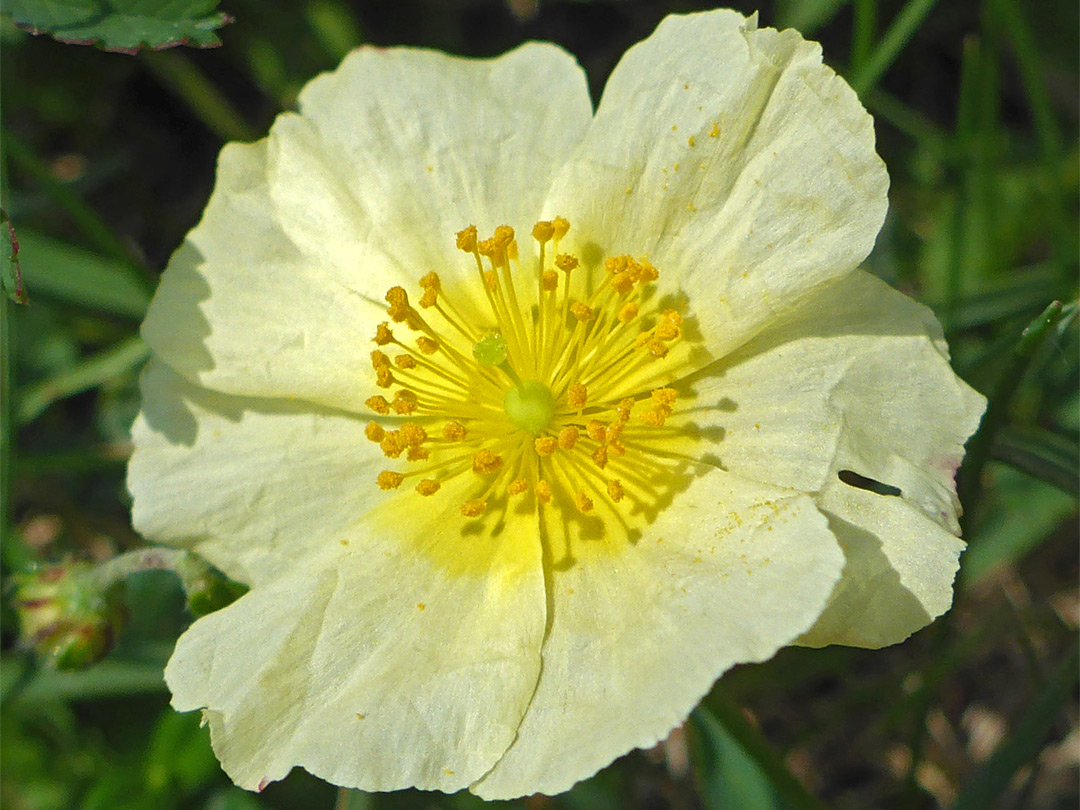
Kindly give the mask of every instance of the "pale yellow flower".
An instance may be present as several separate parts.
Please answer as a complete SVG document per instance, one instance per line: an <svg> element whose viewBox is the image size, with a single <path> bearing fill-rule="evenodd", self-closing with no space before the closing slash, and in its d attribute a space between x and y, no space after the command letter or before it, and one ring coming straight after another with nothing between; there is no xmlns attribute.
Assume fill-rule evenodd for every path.
<svg viewBox="0 0 1080 810"><path fill-rule="evenodd" d="M873 124L850 88L821 62L820 48L791 31L762 30L730 10L669 19L619 62L594 116L581 69L558 47L532 43L494 60L470 61L423 50L362 48L301 92L299 113L280 116L265 141L225 147L206 214L171 261L142 331L157 356L145 375L130 476L135 526L152 540L191 548L253 589L231 607L199 620L182 636L165 673L177 710L204 709L218 758L237 784L255 789L299 766L336 784L384 791L411 785L493 798L562 791L630 749L663 739L732 664L764 660L789 643L877 646L898 642L948 608L960 549L953 475L984 403L950 371L940 329L929 312L858 269L886 215L887 172L874 151Z"/></svg>

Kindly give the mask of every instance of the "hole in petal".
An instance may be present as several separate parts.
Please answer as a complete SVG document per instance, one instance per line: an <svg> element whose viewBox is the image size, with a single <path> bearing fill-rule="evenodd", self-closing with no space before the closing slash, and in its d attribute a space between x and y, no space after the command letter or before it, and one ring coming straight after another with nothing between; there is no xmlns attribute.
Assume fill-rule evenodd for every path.
<svg viewBox="0 0 1080 810"><path fill-rule="evenodd" d="M838 472L838 477L840 481L850 486L872 492L876 494L887 496L901 496L903 491L899 488L859 474L850 470L842 470Z"/></svg>

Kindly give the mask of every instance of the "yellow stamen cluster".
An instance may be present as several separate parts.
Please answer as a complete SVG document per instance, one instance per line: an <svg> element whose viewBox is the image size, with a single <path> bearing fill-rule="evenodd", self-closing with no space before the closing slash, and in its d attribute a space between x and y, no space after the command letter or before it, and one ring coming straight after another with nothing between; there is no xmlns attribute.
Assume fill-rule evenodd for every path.
<svg viewBox="0 0 1080 810"><path fill-rule="evenodd" d="M676 375L655 370L651 364L664 361L682 334L683 316L675 309L659 311L643 291L659 279L659 272L647 259L621 255L608 257L600 266L586 266L579 255L559 248L571 228L566 218L537 221L531 231L539 256L522 259L514 230L503 224L484 240L473 225L456 234L456 247L471 257L488 314L475 312L474 298L455 296L462 279L430 271L419 279L420 299L415 307L403 286L386 291L388 321L377 325L370 358L377 388L389 389L364 401L377 420L369 422L364 433L388 459L404 459L415 467L378 473L378 487L395 491L409 478L416 493L430 498L451 480L466 476L461 515L477 520L508 498L529 495L537 505L568 505L582 514L596 511L598 503L645 502L649 497L650 465L656 465L650 450L677 403L674 388L627 387L626 380L674 379ZM493 340L498 356L474 355L474 347ZM521 264L533 261L536 275L530 285ZM407 339L397 337L390 324L401 324L410 332Z"/></svg>

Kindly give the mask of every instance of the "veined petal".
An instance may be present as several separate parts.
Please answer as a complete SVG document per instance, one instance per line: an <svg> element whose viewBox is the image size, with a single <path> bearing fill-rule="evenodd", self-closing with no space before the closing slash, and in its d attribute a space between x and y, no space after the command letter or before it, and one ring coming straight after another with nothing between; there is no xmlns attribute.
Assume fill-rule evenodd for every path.
<svg viewBox="0 0 1080 810"><path fill-rule="evenodd" d="M188 379L225 393L264 397L289 397L346 409L358 408L358 393L370 387L359 360L384 309L383 296L390 285L414 282L432 269L449 276L469 266L455 249L454 233L470 223L489 230L505 222L532 224L537 216L553 170L579 140L592 115L583 75L571 56L552 45L530 44L492 60L466 60L428 51L363 48L350 55L338 70L315 79L301 94L301 115L280 116L268 139L251 145L230 144L221 153L215 189L203 218L170 262L143 326L143 335L159 357Z"/></svg>
<svg viewBox="0 0 1080 810"><path fill-rule="evenodd" d="M384 456L364 435L364 422L356 417L303 404L227 396L190 384L162 363L152 361L142 377L143 408L133 427L134 453L128 470L128 486L134 498L133 521L135 529L157 541L192 548L236 579L253 585L274 579L328 545L354 535L362 518L380 499L373 482Z"/></svg>
<svg viewBox="0 0 1080 810"><path fill-rule="evenodd" d="M435 561L374 537L364 542L342 546L333 542L325 552L296 565L291 572L251 591L232 606L197 621L180 639L165 672L175 708L181 711L204 708L214 750L231 779L247 789L259 789L299 766L335 784L369 790L391 790L411 786L448 791L462 789L488 771L510 744L536 684L545 619L544 589L537 544L532 565L523 566L519 550L489 555L485 571L452 577ZM408 521L417 532L431 529L421 520Z"/></svg>
<svg viewBox="0 0 1080 810"><path fill-rule="evenodd" d="M492 60L467 60L427 50L362 48L351 53L337 70L314 79L300 94L300 109L341 164L334 168L366 215L365 227L379 244L391 247L396 260L417 276L442 265L454 250L454 232L474 223L485 235L502 223L529 228L535 222L553 173L580 140L593 117L584 74L571 55L551 44L530 43Z"/></svg>
<svg viewBox="0 0 1080 810"><path fill-rule="evenodd" d="M696 399L685 399L698 426L723 433L714 449L725 468L756 480L809 492L822 492L844 469L900 489L902 499L953 534L958 532L954 474L962 459L964 442L976 429L986 401L951 371L940 327L929 310L860 270L804 302L798 313L779 321L742 349L702 373L692 384Z"/></svg>
<svg viewBox="0 0 1080 810"><path fill-rule="evenodd" d="M471 789L486 799L507 798L533 792L559 793L632 748L651 746L682 721L722 672L736 663L767 659L817 618L839 575L843 557L824 519L807 496L760 485L715 469L697 477L636 540L616 554L593 552L582 542L571 566L549 568L550 613L539 684L513 744L495 768ZM559 535L564 529L556 523L548 535Z"/></svg>
<svg viewBox="0 0 1080 810"><path fill-rule="evenodd" d="M845 553L844 574L827 606L812 629L800 639L798 643L814 647L835 644L876 648L899 643L950 608L953 584L964 542L901 498L873 493L837 482L829 485L819 498L819 506L829 518L829 524Z"/></svg>
<svg viewBox="0 0 1080 810"><path fill-rule="evenodd" d="M805 295L851 271L869 252L886 213L888 176L875 150L872 121L849 86L821 61L821 48L793 31L760 30L735 12L723 10L694 15L666 17L653 35L627 52L608 81L595 119L575 157L560 174L546 205L551 212L566 212L580 239L596 241L605 252L616 240L627 252L647 254L661 271L661 286L684 293L700 323L706 346L718 357L743 343Z"/></svg>
<svg viewBox="0 0 1080 810"><path fill-rule="evenodd" d="M267 158L272 139L249 145L228 144L220 154L216 187L201 222L170 260L142 327L142 335L158 357L187 379L225 393L263 397L287 397L339 407L356 408L358 395L368 387L370 372L358 358L380 311L303 252L287 236L279 224L267 184Z"/></svg>

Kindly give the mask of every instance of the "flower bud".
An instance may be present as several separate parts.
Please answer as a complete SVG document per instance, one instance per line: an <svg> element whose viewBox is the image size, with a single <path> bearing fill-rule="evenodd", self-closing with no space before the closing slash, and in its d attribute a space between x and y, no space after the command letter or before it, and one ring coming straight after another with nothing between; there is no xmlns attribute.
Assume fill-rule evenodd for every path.
<svg viewBox="0 0 1080 810"><path fill-rule="evenodd" d="M111 650L116 636L125 619L119 585L103 585L90 564L68 561L53 565L43 566L14 578L16 587L14 603L20 624L22 643L32 648L49 664L59 670L79 669L100 660Z"/></svg>

